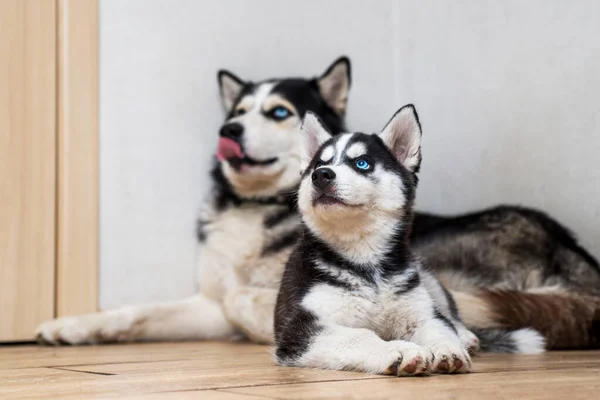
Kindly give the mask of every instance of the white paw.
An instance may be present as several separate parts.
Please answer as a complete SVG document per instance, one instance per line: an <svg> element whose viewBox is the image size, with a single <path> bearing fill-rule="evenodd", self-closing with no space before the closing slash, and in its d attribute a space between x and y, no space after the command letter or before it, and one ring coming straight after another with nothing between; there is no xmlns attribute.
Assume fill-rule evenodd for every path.
<svg viewBox="0 0 600 400"><path fill-rule="evenodd" d="M475 355L479 351L480 345L479 338L465 327L457 327L458 331L458 335L461 342L464 348L468 351L470 355Z"/></svg>
<svg viewBox="0 0 600 400"><path fill-rule="evenodd" d="M45 344L58 345L68 344L72 345L89 344L94 344L104 342L110 342L123 341L127 339L127 333L131 324L126 318L121 318L104 313L97 313L87 315L72 317L65 317L43 323L36 329L36 337L39 343Z"/></svg>
<svg viewBox="0 0 600 400"><path fill-rule="evenodd" d="M433 356L433 361L432 372L445 374L452 373L468 373L471 369L472 365L470 357L466 349L462 347L462 343L447 342L449 343L439 343L430 347L430 350Z"/></svg>
<svg viewBox="0 0 600 400"><path fill-rule="evenodd" d="M400 376L409 376L429 374L431 372L432 358L432 354L422 347L418 345L409 342L399 341L395 351L396 352L395 359L387 368L384 372L384 374ZM392 340L391 344L395 344Z"/></svg>
<svg viewBox="0 0 600 400"><path fill-rule="evenodd" d="M36 337L38 341L43 344L59 345L62 344L92 344L97 342L93 327L89 325L91 321L85 319L87 317L65 317L43 323L36 329Z"/></svg>

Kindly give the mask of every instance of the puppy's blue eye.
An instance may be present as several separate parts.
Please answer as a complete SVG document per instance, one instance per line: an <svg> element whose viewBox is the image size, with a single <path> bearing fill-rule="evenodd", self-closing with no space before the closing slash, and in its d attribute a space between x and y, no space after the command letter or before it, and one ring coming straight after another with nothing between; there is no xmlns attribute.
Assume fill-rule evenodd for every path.
<svg viewBox="0 0 600 400"><path fill-rule="evenodd" d="M271 113L274 119L278 120L282 120L288 117L291 113L287 108L283 107L279 106L281 107L276 107Z"/></svg>
<svg viewBox="0 0 600 400"><path fill-rule="evenodd" d="M370 163L363 159L358 159L360 160L355 161L355 165L357 168L362 170L366 170L370 168Z"/></svg>

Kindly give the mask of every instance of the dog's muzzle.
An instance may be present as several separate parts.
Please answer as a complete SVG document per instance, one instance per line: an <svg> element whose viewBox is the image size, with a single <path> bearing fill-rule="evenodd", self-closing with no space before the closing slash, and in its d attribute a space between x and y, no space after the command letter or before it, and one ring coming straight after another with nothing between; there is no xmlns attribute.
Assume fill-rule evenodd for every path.
<svg viewBox="0 0 600 400"><path fill-rule="evenodd" d="M273 158L265 160L256 160L246 155L241 144L244 131L244 127L238 123L227 123L220 130L220 137L217 152L217 158L222 161L227 161L234 169L239 170L245 164L251 166L266 166L276 162L278 158Z"/></svg>

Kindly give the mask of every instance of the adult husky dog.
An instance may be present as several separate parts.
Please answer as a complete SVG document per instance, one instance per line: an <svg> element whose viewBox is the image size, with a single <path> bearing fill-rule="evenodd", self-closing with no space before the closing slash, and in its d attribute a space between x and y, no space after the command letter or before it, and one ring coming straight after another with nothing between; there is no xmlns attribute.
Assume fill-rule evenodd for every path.
<svg viewBox="0 0 600 400"><path fill-rule="evenodd" d="M243 336L260 343L273 343L273 311L284 266L299 233L299 217L295 209L295 191L300 181L299 150L300 122L307 110L315 113L329 131L335 134L345 131L344 118L351 79L349 59L342 57L337 60L317 79L272 79L256 83L244 81L230 72L220 71L218 75L221 98L228 117L221 128L217 162L213 171L214 191L198 223L198 238L202 249L199 260L199 294L189 299L173 302L132 306L82 316L62 318L42 324L37 331L38 340L51 344L76 344L124 341L231 339ZM453 293L460 313L467 326L475 329L532 327L545 335L548 348L584 348L600 344L600 269L596 260L580 246L569 232L554 220L537 211L513 207L500 207L459 217L446 217L417 213L411 238L413 248Z"/></svg>

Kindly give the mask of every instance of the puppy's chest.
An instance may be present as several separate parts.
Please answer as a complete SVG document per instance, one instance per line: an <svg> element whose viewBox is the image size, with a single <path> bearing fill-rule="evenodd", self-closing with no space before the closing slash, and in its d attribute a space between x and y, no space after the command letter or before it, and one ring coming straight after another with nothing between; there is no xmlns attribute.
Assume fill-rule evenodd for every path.
<svg viewBox="0 0 600 400"><path fill-rule="evenodd" d="M415 323L409 296L397 295L397 285L386 283L375 285L366 285L355 286L351 289L325 284L318 285L309 290L302 302L303 306L316 315L320 322L324 323L356 328L366 328L374 331L381 337L387 340L405 337L411 332Z"/></svg>

